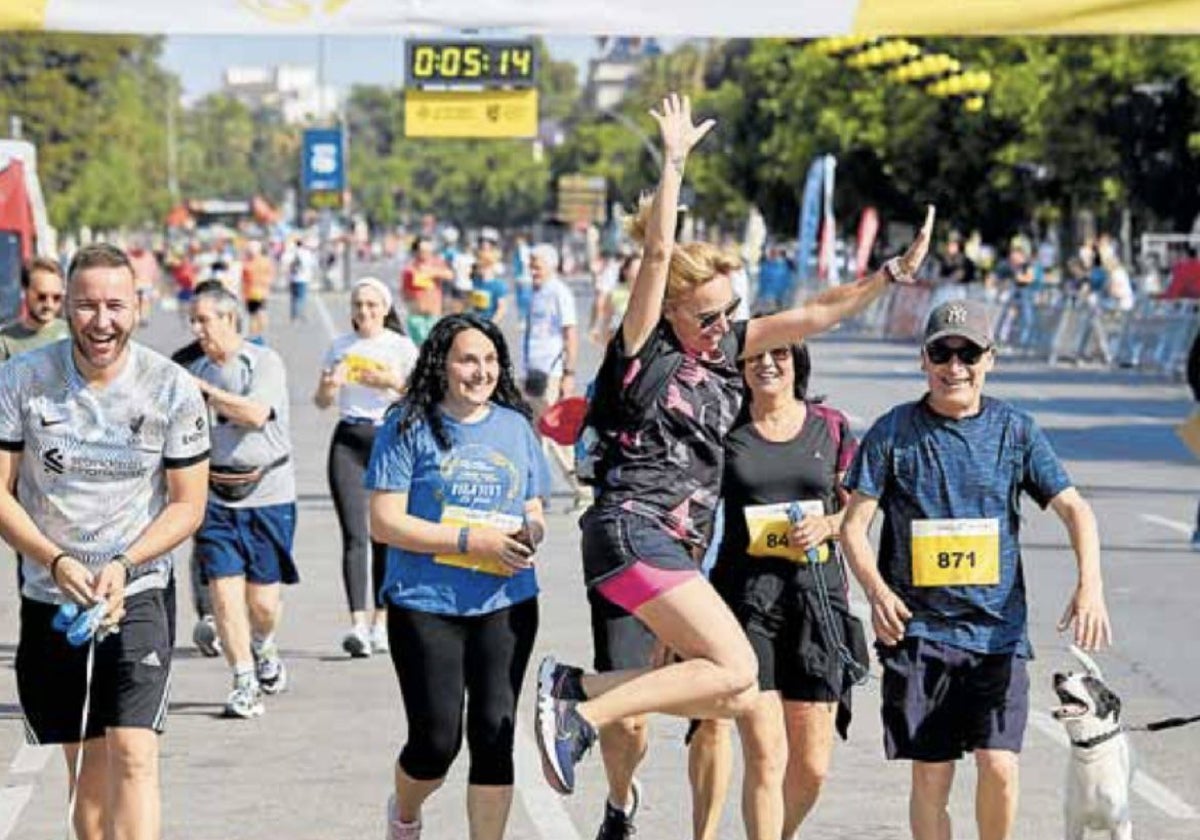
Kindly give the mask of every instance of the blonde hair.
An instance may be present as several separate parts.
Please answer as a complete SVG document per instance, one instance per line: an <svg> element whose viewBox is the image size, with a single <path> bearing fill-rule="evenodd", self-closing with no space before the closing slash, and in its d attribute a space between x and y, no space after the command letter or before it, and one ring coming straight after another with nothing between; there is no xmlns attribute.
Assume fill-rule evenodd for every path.
<svg viewBox="0 0 1200 840"><path fill-rule="evenodd" d="M741 268L742 262L738 256L726 249L704 242L675 243L671 250L665 298L669 301L673 301L694 288L704 285L720 274L729 274ZM638 211L629 224L629 236L639 243L644 244L653 196L645 195L640 199Z"/></svg>

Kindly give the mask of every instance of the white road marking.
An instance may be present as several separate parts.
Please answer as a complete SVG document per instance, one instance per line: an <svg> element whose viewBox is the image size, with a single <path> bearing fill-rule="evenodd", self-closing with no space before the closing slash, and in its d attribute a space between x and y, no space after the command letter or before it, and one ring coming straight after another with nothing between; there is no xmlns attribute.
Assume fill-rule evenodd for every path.
<svg viewBox="0 0 1200 840"><path fill-rule="evenodd" d="M21 785L0 788L0 840L5 840L15 827L22 811L31 798L33 791L33 785Z"/></svg>
<svg viewBox="0 0 1200 840"><path fill-rule="evenodd" d="M1168 788L1142 770L1136 770L1132 785L1133 791L1146 802L1169 817L1180 820L1194 820L1200 818L1200 813ZM1040 732L1065 749L1070 749L1070 743L1062 726L1047 713L1036 711L1031 711L1029 720Z"/></svg>
<svg viewBox="0 0 1200 840"><path fill-rule="evenodd" d="M314 306L323 325L331 341L337 337L338 333L329 311L325 304L321 294L313 295L313 300Z"/></svg>
<svg viewBox="0 0 1200 840"><path fill-rule="evenodd" d="M1139 514L1140 518L1144 521L1164 527L1173 530L1190 537L1193 533L1193 526L1171 519L1152 514Z"/></svg>
<svg viewBox="0 0 1200 840"><path fill-rule="evenodd" d="M566 811L559 795L550 788L543 778L540 756L531 736L522 731L518 732L515 747L516 771L518 780L517 789L525 810L540 837L544 840L583 840Z"/></svg>
<svg viewBox="0 0 1200 840"><path fill-rule="evenodd" d="M23 743L10 765L9 772L14 775L36 774L41 772L56 749L54 746L40 745L31 745Z"/></svg>

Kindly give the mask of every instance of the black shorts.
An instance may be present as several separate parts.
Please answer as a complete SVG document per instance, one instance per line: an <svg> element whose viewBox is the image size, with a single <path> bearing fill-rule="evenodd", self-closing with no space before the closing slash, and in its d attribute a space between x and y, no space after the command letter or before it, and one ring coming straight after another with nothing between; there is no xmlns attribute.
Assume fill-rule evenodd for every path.
<svg viewBox="0 0 1200 840"><path fill-rule="evenodd" d="M643 668L649 665L656 639L655 635L642 621L619 606L609 601L594 590L588 590L588 597L591 613L591 623L594 651L594 670L601 673L605 672Z"/></svg>
<svg viewBox="0 0 1200 840"><path fill-rule="evenodd" d="M128 597L119 632L109 636L96 647L86 739L103 737L110 726L150 729L161 734L165 725L169 693L173 615L168 612L166 591L157 588ZM70 647L65 635L50 626L58 607L22 597L20 637L16 658L18 693L26 723L26 737L31 744L77 743L80 739L89 647Z"/></svg>
<svg viewBox="0 0 1200 840"><path fill-rule="evenodd" d="M885 747L888 758L935 762L955 761L974 749L996 749L1020 753L1028 715L1029 681L1025 659L1011 653L981 654L928 639L909 637L894 647L876 645L884 672L881 692Z"/></svg>
<svg viewBox="0 0 1200 840"><path fill-rule="evenodd" d="M644 562L658 569L671 571L699 570L700 564L685 543L669 534L660 526L649 518L628 512L592 505L579 520L582 533L581 546L585 580L589 589L626 570L636 562Z"/></svg>
<svg viewBox="0 0 1200 840"><path fill-rule="evenodd" d="M758 658L760 691L778 691L785 701L837 702L843 681L842 666L828 633L821 624L812 574L818 570L824 577L831 604L836 614L848 612L844 583L834 565L801 566L780 558L743 558L717 564L711 576L712 582L743 628Z"/></svg>
<svg viewBox="0 0 1200 840"><path fill-rule="evenodd" d="M263 310L266 304L266 300L256 299L246 299L246 306L248 314L254 315Z"/></svg>

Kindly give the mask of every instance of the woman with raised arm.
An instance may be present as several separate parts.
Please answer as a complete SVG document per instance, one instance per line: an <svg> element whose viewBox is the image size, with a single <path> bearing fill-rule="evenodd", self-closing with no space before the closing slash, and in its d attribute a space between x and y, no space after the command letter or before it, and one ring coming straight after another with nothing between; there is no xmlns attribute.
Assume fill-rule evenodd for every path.
<svg viewBox="0 0 1200 840"><path fill-rule="evenodd" d="M656 712L695 718L732 717L749 709L756 699L758 670L754 652L731 610L699 571L698 562L708 541L721 482L723 442L740 408L743 384L738 360L818 334L866 307L893 283L910 281L926 254L933 221L932 207L912 247L860 281L830 289L796 308L747 322L730 322L740 303L733 293L729 275L739 267L738 259L707 243L675 244L678 198L689 153L714 125L712 119L694 125L688 99L672 94L652 114L661 131L665 163L655 196L639 213L633 232L643 240L643 260L621 327L609 345L597 379L590 417L594 435L596 502L581 521L583 558L587 587L640 619L675 657L666 665L586 676L549 656L540 664L535 729L547 781L562 794L574 791L576 763L594 742L598 728L633 715Z"/></svg>

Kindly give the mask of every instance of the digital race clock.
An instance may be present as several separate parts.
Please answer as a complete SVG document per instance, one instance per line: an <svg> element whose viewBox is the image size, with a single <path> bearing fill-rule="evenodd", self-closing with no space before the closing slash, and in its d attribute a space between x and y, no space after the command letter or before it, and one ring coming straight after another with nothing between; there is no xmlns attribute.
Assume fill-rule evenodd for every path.
<svg viewBox="0 0 1200 840"><path fill-rule="evenodd" d="M532 42L525 40L492 41L474 40L436 41L409 39L406 43L406 78L409 85L416 86L435 85L439 86L532 87L536 85L536 57Z"/></svg>

